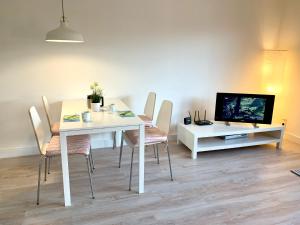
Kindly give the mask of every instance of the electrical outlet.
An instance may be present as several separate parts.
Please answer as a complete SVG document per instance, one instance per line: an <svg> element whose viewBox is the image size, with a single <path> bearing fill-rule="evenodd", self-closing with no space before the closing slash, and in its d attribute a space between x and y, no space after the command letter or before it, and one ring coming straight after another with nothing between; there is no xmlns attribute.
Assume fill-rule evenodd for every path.
<svg viewBox="0 0 300 225"><path fill-rule="evenodd" d="M282 125L286 126L287 124L287 119L282 119Z"/></svg>

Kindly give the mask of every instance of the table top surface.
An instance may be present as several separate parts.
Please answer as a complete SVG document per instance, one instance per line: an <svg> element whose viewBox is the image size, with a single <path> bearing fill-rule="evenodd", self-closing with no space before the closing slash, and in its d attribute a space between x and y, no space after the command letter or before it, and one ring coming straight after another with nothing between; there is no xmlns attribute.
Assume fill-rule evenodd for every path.
<svg viewBox="0 0 300 225"><path fill-rule="evenodd" d="M90 110L88 110L87 101L82 99L83 100L67 100L62 102L62 108L60 122L60 131L69 131L89 129L106 128L120 127L133 126L138 126L144 123L140 118L136 116L132 117L120 117L118 111L123 111L130 110L126 104L119 99L105 99L105 106L101 109L104 111L98 112L93 112ZM80 122L64 122L63 116L68 115L73 115L78 113L80 116ZM91 111L91 122L83 122L82 120L81 113L85 111ZM107 107L111 104L115 104L116 112L110 112L109 107Z"/></svg>

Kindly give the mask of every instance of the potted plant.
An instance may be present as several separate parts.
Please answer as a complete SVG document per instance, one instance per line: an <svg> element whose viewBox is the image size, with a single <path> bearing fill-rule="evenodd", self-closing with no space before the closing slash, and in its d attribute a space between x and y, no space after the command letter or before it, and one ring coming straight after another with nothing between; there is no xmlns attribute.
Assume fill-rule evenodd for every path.
<svg viewBox="0 0 300 225"><path fill-rule="evenodd" d="M97 112L101 110L100 109L104 104L104 100L102 94L102 90L97 82L94 82L90 87L91 91L92 89L92 94L88 96L88 105L90 101L92 111L93 111Z"/></svg>

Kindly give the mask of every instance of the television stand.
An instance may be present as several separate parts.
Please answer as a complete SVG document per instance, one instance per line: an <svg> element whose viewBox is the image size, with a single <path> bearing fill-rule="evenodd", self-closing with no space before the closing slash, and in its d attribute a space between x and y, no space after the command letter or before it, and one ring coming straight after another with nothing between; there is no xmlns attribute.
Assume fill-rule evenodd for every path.
<svg viewBox="0 0 300 225"><path fill-rule="evenodd" d="M284 125L261 125L257 128L255 128L249 124L242 124L232 123L231 126L227 126L223 123L214 122L214 124L210 126L198 126L193 124L187 125L180 123L177 128L177 143L181 142L188 147L191 151L191 157L196 160L197 154L199 152L227 149L260 145L276 143L276 148L279 149L281 148L284 132ZM230 139L220 138L225 136L232 135L244 135L247 134L245 138Z"/></svg>

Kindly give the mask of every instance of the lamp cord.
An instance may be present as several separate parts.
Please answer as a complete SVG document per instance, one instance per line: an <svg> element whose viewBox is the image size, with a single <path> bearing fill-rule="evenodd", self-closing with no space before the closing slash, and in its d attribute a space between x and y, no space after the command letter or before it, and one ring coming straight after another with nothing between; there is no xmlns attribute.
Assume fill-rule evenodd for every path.
<svg viewBox="0 0 300 225"><path fill-rule="evenodd" d="M63 22L65 22L65 18L64 9L64 1L62 0L62 18Z"/></svg>

